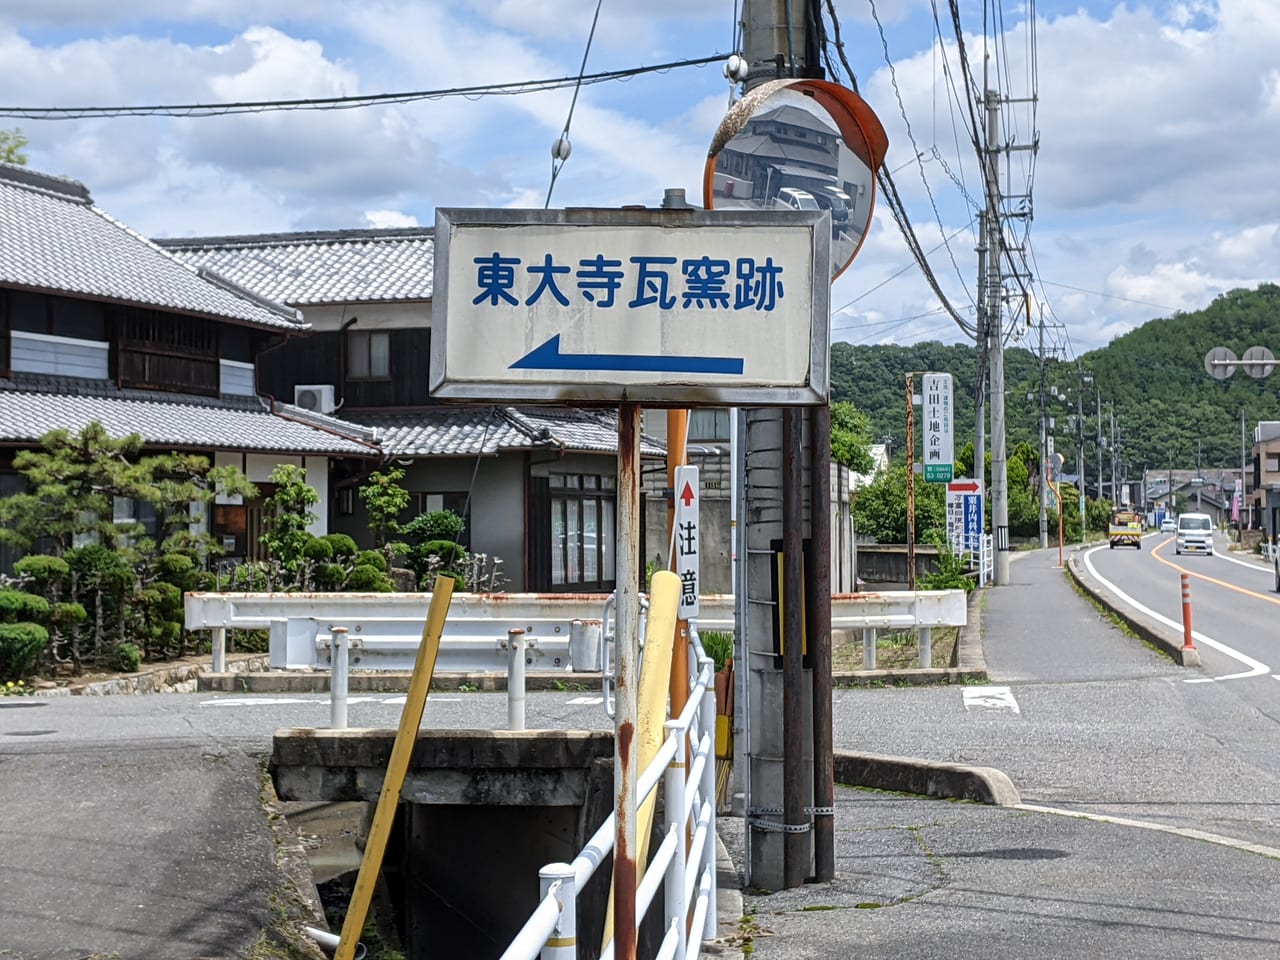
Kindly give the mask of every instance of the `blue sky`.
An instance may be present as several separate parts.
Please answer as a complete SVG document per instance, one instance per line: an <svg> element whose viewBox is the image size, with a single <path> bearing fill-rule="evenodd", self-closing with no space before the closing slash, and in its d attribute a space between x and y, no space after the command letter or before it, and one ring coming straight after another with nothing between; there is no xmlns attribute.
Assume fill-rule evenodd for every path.
<svg viewBox="0 0 1280 960"><path fill-rule="evenodd" d="M1033 268L1036 312L1050 324L1047 339L1072 357L1152 318L1203 307L1224 290L1275 280L1280 263L1280 179L1273 173L1280 136L1280 5L1271 0L1162 0L1127 4L1042 0L1000 6L993 70L1008 97L1037 100L1004 107L1004 139L1024 145L1037 138L1030 219L1013 229ZM551 175L550 147L564 126L574 91L566 89L514 97L452 98L344 111L276 113L202 119L17 120L0 116L0 128L20 127L30 141L30 167L83 181L100 207L146 236L185 236L434 223L434 207L543 207ZM350 2L346 0L119 0L8 0L0 11L0 106L130 105L372 94L576 75L596 4L588 0L485 0ZM978 171L948 79L959 71L946 3L939 6L944 56L929 0L835 0L848 58L890 137L888 163L933 270L954 306L971 319L977 267L974 199L982 196ZM716 64L581 88L569 132L574 148L555 185L552 206L657 205L665 187L685 187L696 202L707 144L729 102L730 87ZM882 204L856 263L834 286L833 338L858 343L962 340L960 329L942 313ZM733 0L604 0L586 70L623 69L731 51ZM983 5L965 0L959 5L972 71L981 79ZM1030 153L1010 153L1011 193L1026 190Z"/></svg>

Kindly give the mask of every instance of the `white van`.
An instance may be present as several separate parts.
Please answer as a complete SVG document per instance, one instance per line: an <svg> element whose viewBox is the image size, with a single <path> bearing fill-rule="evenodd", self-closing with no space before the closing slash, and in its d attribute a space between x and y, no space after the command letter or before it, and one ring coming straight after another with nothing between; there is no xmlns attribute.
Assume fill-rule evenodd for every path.
<svg viewBox="0 0 1280 960"><path fill-rule="evenodd" d="M1175 546L1175 553L1180 556L1183 552L1213 554L1213 521L1209 515L1202 513L1183 513L1177 519Z"/></svg>
<svg viewBox="0 0 1280 960"><path fill-rule="evenodd" d="M813 195L802 189L791 187L783 187L778 191L774 204L778 208L801 210L820 210L821 208Z"/></svg>

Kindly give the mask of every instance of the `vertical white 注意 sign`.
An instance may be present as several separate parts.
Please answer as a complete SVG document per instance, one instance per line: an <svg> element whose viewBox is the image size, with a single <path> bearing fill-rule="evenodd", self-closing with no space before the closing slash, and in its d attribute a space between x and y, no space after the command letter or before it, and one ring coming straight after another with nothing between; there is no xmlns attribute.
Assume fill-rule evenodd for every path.
<svg viewBox="0 0 1280 960"><path fill-rule="evenodd" d="M699 566L700 539L699 522L699 474L697 466L679 466L675 471L674 547L676 562L675 571L681 580L681 592L677 616L681 619L693 619L699 614L700 571Z"/></svg>

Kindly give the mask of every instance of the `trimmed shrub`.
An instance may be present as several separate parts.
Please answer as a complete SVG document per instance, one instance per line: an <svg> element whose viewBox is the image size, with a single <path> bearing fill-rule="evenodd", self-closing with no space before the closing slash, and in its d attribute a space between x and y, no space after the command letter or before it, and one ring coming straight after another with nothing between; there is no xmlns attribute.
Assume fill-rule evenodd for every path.
<svg viewBox="0 0 1280 960"><path fill-rule="evenodd" d="M348 590L356 592L394 592L394 586L385 573L370 566L357 566L352 570L346 585Z"/></svg>
<svg viewBox="0 0 1280 960"><path fill-rule="evenodd" d="M381 552L373 550L365 550L359 552L354 563L358 567L371 567L383 572L387 572L387 562L385 557Z"/></svg>
<svg viewBox="0 0 1280 960"><path fill-rule="evenodd" d="M302 547L302 554L305 558L317 562L326 562L331 560L334 555L333 546L324 538L312 538Z"/></svg>
<svg viewBox="0 0 1280 960"><path fill-rule="evenodd" d="M345 559L355 557L360 552L356 543L349 535L339 533L330 533L321 538L330 545L333 557Z"/></svg>
<svg viewBox="0 0 1280 960"><path fill-rule="evenodd" d="M49 638L46 628L39 624L28 622L0 623L0 682L11 680L18 680L28 675L42 652L48 644Z"/></svg>
<svg viewBox="0 0 1280 960"><path fill-rule="evenodd" d="M331 563L321 563L314 569L313 574L317 587L323 590L337 591L343 587L346 576L345 568L339 564Z"/></svg>
<svg viewBox="0 0 1280 960"><path fill-rule="evenodd" d="M19 621L45 620L50 612L49 603L43 597L9 588L0 589L0 621L14 622Z"/></svg>
<svg viewBox="0 0 1280 960"><path fill-rule="evenodd" d="M60 557L48 555L29 555L14 563L14 571L20 576L29 578L42 590L49 584L67 575L70 570L68 563Z"/></svg>
<svg viewBox="0 0 1280 960"><path fill-rule="evenodd" d="M186 586L191 579L196 568L196 564L189 555L181 553L170 553L157 558L154 569L161 580L180 587Z"/></svg>
<svg viewBox="0 0 1280 960"><path fill-rule="evenodd" d="M115 647L114 656L116 668L124 672L137 672L142 662L142 654L137 646L129 642L122 642Z"/></svg>

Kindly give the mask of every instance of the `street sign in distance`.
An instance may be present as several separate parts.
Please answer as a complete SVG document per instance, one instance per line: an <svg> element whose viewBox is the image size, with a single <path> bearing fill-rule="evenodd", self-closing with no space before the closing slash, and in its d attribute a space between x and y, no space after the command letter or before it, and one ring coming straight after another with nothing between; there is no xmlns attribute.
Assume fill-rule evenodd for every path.
<svg viewBox="0 0 1280 960"><path fill-rule="evenodd" d="M923 458L924 464L924 481L929 482L949 482L954 474L953 415L952 380L951 374L939 373L925 373L922 378L922 385L924 436Z"/></svg>
<svg viewBox="0 0 1280 960"><path fill-rule="evenodd" d="M1216 379L1228 379L1235 371L1236 355L1231 349L1224 347L1214 347L1205 355L1204 364L1207 373Z"/></svg>
<svg viewBox="0 0 1280 960"><path fill-rule="evenodd" d="M1270 376L1275 367L1275 358L1273 354L1268 348L1261 346L1253 346L1246 350L1241 359L1241 366L1245 373L1252 378L1261 379Z"/></svg>

